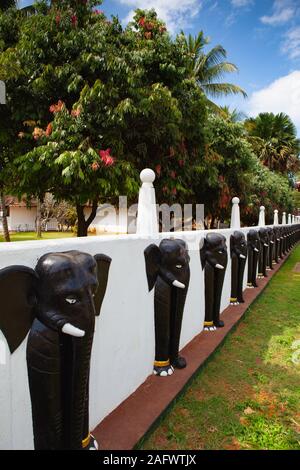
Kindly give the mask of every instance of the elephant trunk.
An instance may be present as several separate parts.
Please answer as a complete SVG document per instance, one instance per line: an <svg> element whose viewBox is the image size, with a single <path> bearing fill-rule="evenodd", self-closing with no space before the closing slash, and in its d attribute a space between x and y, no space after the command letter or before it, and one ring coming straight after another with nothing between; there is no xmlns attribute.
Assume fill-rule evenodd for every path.
<svg viewBox="0 0 300 470"><path fill-rule="evenodd" d="M62 391L64 399L63 409L65 410L64 447L66 449L81 449L89 444L89 423L88 419L89 397L89 383L90 361L94 327L90 331L84 338L77 338L63 335L62 340L62 357L64 357L62 372Z"/></svg>
<svg viewBox="0 0 300 470"><path fill-rule="evenodd" d="M239 259L238 271L237 298L238 302L240 303L244 303L243 292L243 286L244 274L246 262L246 258L244 259Z"/></svg>

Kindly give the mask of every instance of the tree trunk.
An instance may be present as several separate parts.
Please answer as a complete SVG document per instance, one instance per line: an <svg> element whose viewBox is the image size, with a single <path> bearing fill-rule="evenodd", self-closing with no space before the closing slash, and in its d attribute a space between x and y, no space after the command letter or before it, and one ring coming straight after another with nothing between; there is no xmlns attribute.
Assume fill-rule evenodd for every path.
<svg viewBox="0 0 300 470"><path fill-rule="evenodd" d="M85 219L84 212L84 206L80 205L81 204L76 204L76 208L78 220L77 237L84 237L88 235L88 228L91 223L94 219L96 215L97 211L98 204L98 200L94 200L92 206L92 210L90 215L87 220Z"/></svg>
<svg viewBox="0 0 300 470"><path fill-rule="evenodd" d="M4 240L7 242L10 242L10 236L8 228L7 218L7 214L5 202L5 197L3 193L1 191L0 198L0 206L2 209L3 214L2 217L2 223L4 236Z"/></svg>
<svg viewBox="0 0 300 470"><path fill-rule="evenodd" d="M37 208L36 225L36 234L37 238L41 238L42 237L41 228L41 202L39 198L37 198Z"/></svg>

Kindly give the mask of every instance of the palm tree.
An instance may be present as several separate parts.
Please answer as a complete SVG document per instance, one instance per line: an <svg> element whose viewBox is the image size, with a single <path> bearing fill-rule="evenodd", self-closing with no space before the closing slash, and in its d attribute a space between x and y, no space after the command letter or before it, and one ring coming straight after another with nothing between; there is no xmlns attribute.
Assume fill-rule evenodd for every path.
<svg viewBox="0 0 300 470"><path fill-rule="evenodd" d="M203 48L210 43L209 39L204 37L202 30L198 35L194 37L190 34L187 38L182 32L185 47L187 52L187 60L186 64L190 77L195 79L204 94L214 98L226 96L233 94L241 94L247 98L246 92L240 87L233 84L220 81L226 73L238 72L237 66L232 63L225 61L227 54L226 50L220 45L215 46L205 55ZM220 114L220 107L207 98L209 106Z"/></svg>
<svg viewBox="0 0 300 470"><path fill-rule="evenodd" d="M250 142L264 164L271 170L278 171L282 173L288 173L293 172L299 168L300 141L297 137L297 131L295 126L289 116L284 113L280 113L276 115L272 113L261 113L255 118L251 118L246 120L244 125Z"/></svg>
<svg viewBox="0 0 300 470"><path fill-rule="evenodd" d="M231 111L229 106L221 106L220 109L225 120L235 123L240 122L245 120L247 116L246 115L244 112L240 111L235 108Z"/></svg>

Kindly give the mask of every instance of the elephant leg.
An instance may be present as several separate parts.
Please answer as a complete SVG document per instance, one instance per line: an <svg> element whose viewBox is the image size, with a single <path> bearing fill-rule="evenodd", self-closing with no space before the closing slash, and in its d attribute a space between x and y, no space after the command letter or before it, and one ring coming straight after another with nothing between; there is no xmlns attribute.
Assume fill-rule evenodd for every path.
<svg viewBox="0 0 300 470"><path fill-rule="evenodd" d="M248 249L248 271L247 282L247 286L248 288L252 288L254 287L253 282L253 266L254 262L253 259L254 253L253 255L253 250L250 246Z"/></svg>
<svg viewBox="0 0 300 470"><path fill-rule="evenodd" d="M214 279L215 275L214 268L210 264L206 263L204 272L205 278L205 313L204 330L210 331L215 330L213 319L214 297Z"/></svg>
<svg viewBox="0 0 300 470"><path fill-rule="evenodd" d="M218 327L222 327L224 326L224 322L220 319L220 308L222 292L225 274L225 270L222 271L218 270L219 271L215 273L214 292L214 296L213 317L213 321L215 326Z"/></svg>
<svg viewBox="0 0 300 470"><path fill-rule="evenodd" d="M244 274L246 261L244 258L243 260L239 260L238 277L238 282L237 297L237 301L240 303L244 303L243 292L243 286Z"/></svg>
<svg viewBox="0 0 300 470"><path fill-rule="evenodd" d="M252 278L252 285L255 287L257 287L256 276L257 278L257 272L258 262L259 256L257 252L254 252L253 257L253 261Z"/></svg>
<svg viewBox="0 0 300 470"><path fill-rule="evenodd" d="M61 384L61 367L60 354L59 335L46 327L36 319L33 324L28 340L27 347L27 361L29 384L32 408L32 415L34 439L34 445L36 450L59 450L63 448L63 433L64 419L62 409Z"/></svg>
<svg viewBox="0 0 300 470"><path fill-rule="evenodd" d="M239 261L237 256L234 252L232 255L231 274L231 294L230 303L235 306L238 302L238 281Z"/></svg>
<svg viewBox="0 0 300 470"><path fill-rule="evenodd" d="M153 371L155 375L163 376L167 376L172 374L174 370L170 363L170 353L169 349L170 341L170 322L172 303L171 292L172 294L172 288L160 277L158 277L155 288L154 300L155 322L155 354L154 369Z"/></svg>

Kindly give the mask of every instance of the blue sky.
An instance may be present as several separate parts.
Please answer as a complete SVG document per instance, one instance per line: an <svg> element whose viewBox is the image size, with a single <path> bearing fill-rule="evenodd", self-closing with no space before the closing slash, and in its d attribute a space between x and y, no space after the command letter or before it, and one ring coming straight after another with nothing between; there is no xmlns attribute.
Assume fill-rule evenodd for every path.
<svg viewBox="0 0 300 470"><path fill-rule="evenodd" d="M155 8L161 18L165 20L173 35L182 29L187 33L195 34L202 29L211 39L211 47L216 44L222 44L228 52L228 60L236 64L240 73L228 75L227 80L242 86L248 94L248 100L237 97L232 97L222 100L222 104L226 104L233 108L237 108L249 115L255 115L261 111L285 112L291 116L297 126L300 136L300 0L105 0L100 8L109 16L114 13L125 23L130 19L135 8ZM20 4L27 5L34 2L30 0L21 0Z"/></svg>

